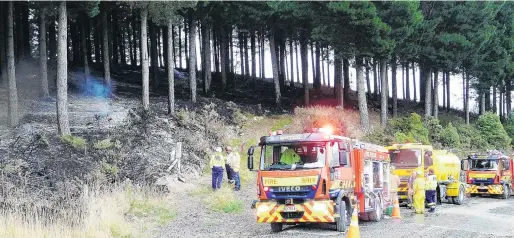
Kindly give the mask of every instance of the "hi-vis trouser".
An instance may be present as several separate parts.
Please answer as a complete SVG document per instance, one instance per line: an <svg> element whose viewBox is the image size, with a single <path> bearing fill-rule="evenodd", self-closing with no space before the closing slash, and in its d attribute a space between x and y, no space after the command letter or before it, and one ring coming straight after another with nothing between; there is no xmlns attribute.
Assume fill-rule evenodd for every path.
<svg viewBox="0 0 514 238"><path fill-rule="evenodd" d="M436 204L436 190L426 190L426 197L427 205L430 209L431 212L435 210Z"/></svg>

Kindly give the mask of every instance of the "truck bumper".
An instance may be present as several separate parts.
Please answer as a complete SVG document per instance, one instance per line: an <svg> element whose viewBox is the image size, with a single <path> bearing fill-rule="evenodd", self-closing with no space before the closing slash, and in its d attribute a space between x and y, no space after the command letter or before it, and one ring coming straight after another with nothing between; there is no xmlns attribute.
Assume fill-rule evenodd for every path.
<svg viewBox="0 0 514 238"><path fill-rule="evenodd" d="M312 200L299 204L288 205L282 204L278 204L274 201L264 201L256 203L256 211L257 221L260 223L298 223L335 222L335 217L338 216L334 211L335 203L330 200L326 200L318 201Z"/></svg>
<svg viewBox="0 0 514 238"><path fill-rule="evenodd" d="M495 184L497 185L484 185L486 186L474 185L475 184L471 185L467 188L467 193L474 194L484 194L495 195L499 195L503 194L503 186L501 185Z"/></svg>

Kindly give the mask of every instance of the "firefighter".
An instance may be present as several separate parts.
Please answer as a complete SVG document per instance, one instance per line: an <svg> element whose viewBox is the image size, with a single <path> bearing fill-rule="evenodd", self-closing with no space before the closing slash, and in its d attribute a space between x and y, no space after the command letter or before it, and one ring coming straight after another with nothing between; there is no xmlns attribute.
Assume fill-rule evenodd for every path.
<svg viewBox="0 0 514 238"><path fill-rule="evenodd" d="M413 204L413 195L414 193L413 188L414 180L416 179L417 175L417 171L415 170L413 170L411 176L409 177L408 184L408 208L412 208Z"/></svg>
<svg viewBox="0 0 514 238"><path fill-rule="evenodd" d="M221 186L223 178L223 167L225 164L225 157L223 156L221 147L217 147L214 154L211 155L210 162L210 166L212 170L212 187L213 191L215 191L221 188Z"/></svg>
<svg viewBox="0 0 514 238"><path fill-rule="evenodd" d="M429 169L428 175L426 179L426 196L427 204L429 208L429 212L435 212L436 202L436 193L437 183L437 179L434 173L433 169Z"/></svg>
<svg viewBox="0 0 514 238"><path fill-rule="evenodd" d="M400 186L401 182L401 181L398 175L394 174L395 167L391 165L390 168L390 173L391 173L390 177L391 191L390 191L392 202L396 201L398 194L398 187Z"/></svg>
<svg viewBox="0 0 514 238"><path fill-rule="evenodd" d="M227 155L225 163L225 168L226 170L228 183L232 184L233 182L234 184L233 175L233 169L231 165L230 164L230 160L229 155L231 151L231 147L230 146L226 146L225 149L226 155Z"/></svg>
<svg viewBox="0 0 514 238"><path fill-rule="evenodd" d="M422 214L424 213L425 203L425 181L424 174L421 172L417 172L417 177L414 181L413 186L413 199L414 207L416 214Z"/></svg>
<svg viewBox="0 0 514 238"><path fill-rule="evenodd" d="M280 162L285 164L288 165L292 165L300 162L300 157L295 151L293 148L287 148L282 154L280 160Z"/></svg>
<svg viewBox="0 0 514 238"><path fill-rule="evenodd" d="M229 145L225 148L227 155L227 162L226 162L230 167L232 171L231 172L233 183L235 183L234 190L239 192L240 188L240 178L239 174L240 168L240 157L239 153L235 152L234 153Z"/></svg>

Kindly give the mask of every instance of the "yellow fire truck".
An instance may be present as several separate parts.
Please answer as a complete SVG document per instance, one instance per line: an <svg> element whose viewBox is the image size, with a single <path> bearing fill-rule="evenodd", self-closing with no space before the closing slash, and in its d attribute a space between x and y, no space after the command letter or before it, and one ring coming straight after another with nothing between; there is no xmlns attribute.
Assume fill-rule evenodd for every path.
<svg viewBox="0 0 514 238"><path fill-rule="evenodd" d="M460 205L464 202L466 195L466 184L460 181L461 167L461 163L458 157L454 154L446 150L434 150L431 145L423 145L419 143L407 143L405 144L396 144L386 147L389 151L391 163L396 168L394 172L400 177L401 183L398 189L398 195L400 203L405 203L408 199L408 182L413 170L426 172L427 174L429 169L433 169L438 181L437 192L437 203L446 202L452 203Z"/></svg>

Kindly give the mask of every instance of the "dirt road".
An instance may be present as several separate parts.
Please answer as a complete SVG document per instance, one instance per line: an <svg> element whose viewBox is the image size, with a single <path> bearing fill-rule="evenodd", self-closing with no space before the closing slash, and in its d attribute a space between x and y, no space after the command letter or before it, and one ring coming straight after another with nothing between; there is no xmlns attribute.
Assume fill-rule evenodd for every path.
<svg viewBox="0 0 514 238"><path fill-rule="evenodd" d="M437 211L433 214L419 215L414 215L412 211L401 207L402 220L391 219L385 219L379 222L359 222L361 237L459 237L514 237L514 197L508 200L490 197L479 197L477 198L469 198L465 204L461 205L444 204L437 207ZM157 233L156 237L202 237L334 237L341 237L341 233L335 231L334 225L318 224L286 226L282 232L272 234L269 223L257 224L253 211L250 206L255 196L255 189L251 186L246 186L241 192L235 195L244 202L244 212L237 214L216 213L209 210L202 201L194 196L188 196L181 192L175 193L175 201L179 200L178 218ZM208 178L203 178L200 186L208 186ZM196 185L191 185L191 189L195 189Z"/></svg>

